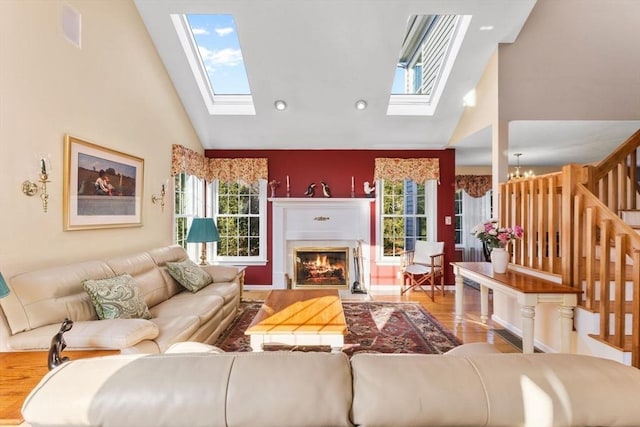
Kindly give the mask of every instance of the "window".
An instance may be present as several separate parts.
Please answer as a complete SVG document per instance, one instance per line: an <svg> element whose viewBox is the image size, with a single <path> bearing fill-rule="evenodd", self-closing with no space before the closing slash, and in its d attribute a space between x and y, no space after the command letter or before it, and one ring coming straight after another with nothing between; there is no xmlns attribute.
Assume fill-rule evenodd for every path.
<svg viewBox="0 0 640 427"><path fill-rule="evenodd" d="M216 243L215 258L218 262L247 264L252 262L259 263L266 263L266 198L267 192L265 179L249 185L241 181L229 182L221 182L217 181L210 185L210 190L212 203L211 210L216 221L220 236L220 240Z"/></svg>
<svg viewBox="0 0 640 427"><path fill-rule="evenodd" d="M414 15L409 18L401 47L387 113L389 115L433 115L450 73L472 17L468 15Z"/></svg>
<svg viewBox="0 0 640 427"><path fill-rule="evenodd" d="M256 115L246 69L239 42L237 26L233 15L225 14L191 14L187 15L173 14L171 18L181 45L187 57L188 62L199 90L210 115Z"/></svg>
<svg viewBox="0 0 640 427"><path fill-rule="evenodd" d="M217 181L207 184L202 180L190 175L182 173L175 176L175 242L187 250L191 259L198 259L200 255L200 244L187 244L186 239L192 218L205 216L214 217L220 237L218 242L207 244L207 253L210 262L248 265L254 263L264 264L266 260L266 181L262 180L250 185L239 182L221 183Z"/></svg>
<svg viewBox="0 0 640 427"><path fill-rule="evenodd" d="M463 211L462 192L465 190L459 189L455 191L454 206L455 228L455 245L461 245L464 243L463 236Z"/></svg>
<svg viewBox="0 0 640 427"><path fill-rule="evenodd" d="M186 245L186 239L192 218L204 216L205 209L204 198L204 181L194 176L189 175L185 173L180 173L175 176L175 190L174 197L175 203L174 228L174 235L175 243L186 249L191 259L198 259L200 251L199 245Z"/></svg>
<svg viewBox="0 0 640 427"><path fill-rule="evenodd" d="M428 240L433 241L437 240L436 232L435 215L437 208L437 186L436 181L430 180L425 183L416 183L410 180L394 183L380 180L377 187L383 189L377 194L378 224L378 261L398 262L403 250L413 250L415 240Z"/></svg>

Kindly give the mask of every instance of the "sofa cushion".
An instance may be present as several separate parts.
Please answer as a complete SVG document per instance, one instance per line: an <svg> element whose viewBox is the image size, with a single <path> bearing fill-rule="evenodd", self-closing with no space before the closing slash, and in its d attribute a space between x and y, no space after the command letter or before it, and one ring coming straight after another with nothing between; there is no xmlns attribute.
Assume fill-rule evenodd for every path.
<svg viewBox="0 0 640 427"><path fill-rule="evenodd" d="M210 275L192 261L186 258L185 260L177 262L167 262L166 265L169 272L183 287L192 292L196 292L211 283L212 283L212 279Z"/></svg>
<svg viewBox="0 0 640 427"><path fill-rule="evenodd" d="M197 332L200 325L200 320L198 316L184 315L177 317L168 317L152 318L151 321L156 324L159 330L159 334L154 340L160 352L164 352L172 345L178 342L189 341L193 335Z"/></svg>
<svg viewBox="0 0 640 427"><path fill-rule="evenodd" d="M207 320L213 317L217 311L221 310L224 302L221 297L214 295L208 295L204 296L191 294L187 292L183 292L166 301L163 302L151 308L150 312L153 318L161 318L182 316L186 315L199 317L200 324L204 324Z"/></svg>
<svg viewBox="0 0 640 427"><path fill-rule="evenodd" d="M238 298L240 291L239 284L235 282L215 282L203 288L197 295L216 295L221 297L224 299L224 303L227 304L231 301Z"/></svg>
<svg viewBox="0 0 640 427"><path fill-rule="evenodd" d="M152 257L147 252L136 253L138 254L127 255L110 259L106 261L116 275L128 273L134 278L140 289L142 295L147 305L151 307L169 298L169 294L166 282L160 269L156 264Z"/></svg>
<svg viewBox="0 0 640 427"><path fill-rule="evenodd" d="M135 282L130 274L124 274L113 278L94 280L92 279L83 281L83 287L91 299L94 305L99 319L126 319L135 318L150 319L151 317L149 310Z"/></svg>
<svg viewBox="0 0 640 427"><path fill-rule="evenodd" d="M145 340L153 340L158 336L159 332L158 326L149 320L139 319L109 319L98 321L81 321L75 322L71 330L65 333L64 337L67 347L77 349L121 349L133 346ZM40 350L49 349L52 337L60 330L60 324L52 324L8 337L9 347L13 350Z"/></svg>
<svg viewBox="0 0 640 427"><path fill-rule="evenodd" d="M11 292L6 298L0 299L0 303L9 325L12 334L56 323L61 323L66 318L70 318L75 321L69 314L69 301L61 298L69 295L80 294L84 293L82 281L88 279L100 279L114 276L113 271L103 261L88 261L79 263L27 272L16 275L9 280Z"/></svg>
<svg viewBox="0 0 640 427"><path fill-rule="evenodd" d="M170 275L166 266L166 262L171 261L171 262L180 261L188 258L187 252L179 245L167 246L149 250L148 253L159 268L166 285L170 297L184 290L184 288Z"/></svg>
<svg viewBox="0 0 640 427"><path fill-rule="evenodd" d="M419 425L428 426L470 426L487 425L483 422L489 417L483 385L472 365L464 357L447 357L440 355L405 354L401 355L373 354L356 354L351 359L353 378L353 421L356 425L368 427L378 426L411 427ZM464 402L464 410L455 410L455 402Z"/></svg>
<svg viewBox="0 0 640 427"><path fill-rule="evenodd" d="M236 277L238 273L238 268L230 266L214 265L207 265L201 267L211 276L214 283L223 282L229 282L233 281Z"/></svg>

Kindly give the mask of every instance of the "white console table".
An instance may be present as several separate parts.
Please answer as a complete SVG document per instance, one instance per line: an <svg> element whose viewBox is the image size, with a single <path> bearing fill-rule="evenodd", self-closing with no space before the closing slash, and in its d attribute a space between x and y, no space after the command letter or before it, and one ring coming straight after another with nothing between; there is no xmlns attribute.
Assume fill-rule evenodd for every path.
<svg viewBox="0 0 640 427"><path fill-rule="evenodd" d="M570 336L573 326L573 310L577 303L577 297L581 293L580 289L570 287L523 272L515 270L511 267L503 274L494 273L489 262L453 262L452 264L455 277L455 303L456 323L463 322L464 288L463 278L466 277L480 284L481 300L481 322L486 323L488 319L488 289L516 298L519 304L522 320L523 338L523 353L534 353L534 328L535 308L538 303L560 303L561 352L566 353L570 352Z"/></svg>

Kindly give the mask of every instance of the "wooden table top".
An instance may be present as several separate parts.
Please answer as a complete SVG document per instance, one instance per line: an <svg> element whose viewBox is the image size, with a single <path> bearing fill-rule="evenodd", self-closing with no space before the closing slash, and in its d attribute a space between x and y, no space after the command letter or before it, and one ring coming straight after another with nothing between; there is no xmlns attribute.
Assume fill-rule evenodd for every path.
<svg viewBox="0 0 640 427"><path fill-rule="evenodd" d="M338 290L334 289L327 290L317 289L275 290L270 292L260 310L246 331L246 335L259 334L346 334L347 328L343 310Z"/></svg>
<svg viewBox="0 0 640 427"><path fill-rule="evenodd" d="M0 352L0 425L20 425L24 420L21 413L21 407L28 394L38 383L48 371L48 351L36 351L32 352ZM95 351L63 351L61 356L68 357L72 360L77 359L109 355L121 353L116 350L97 350Z"/></svg>
<svg viewBox="0 0 640 427"><path fill-rule="evenodd" d="M525 273L516 271L510 268L503 274L494 273L490 262L454 262L450 264L460 268L492 279L501 284L515 289L523 293L549 293L568 294L572 293L579 294L582 292L580 289L567 286L548 280Z"/></svg>

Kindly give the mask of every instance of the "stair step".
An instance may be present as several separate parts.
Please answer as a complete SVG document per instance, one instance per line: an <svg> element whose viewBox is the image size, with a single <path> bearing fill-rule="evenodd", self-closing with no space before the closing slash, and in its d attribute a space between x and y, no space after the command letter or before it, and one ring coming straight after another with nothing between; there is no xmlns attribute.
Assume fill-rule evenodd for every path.
<svg viewBox="0 0 640 427"><path fill-rule="evenodd" d="M610 336L602 339L599 335L595 334L589 334L590 337L598 341L608 345L620 351L627 352L632 352L632 337L629 335L625 335L622 349L616 344L616 340L614 336Z"/></svg>
<svg viewBox="0 0 640 427"><path fill-rule="evenodd" d="M634 229L640 227L640 210L620 210L619 213L620 218Z"/></svg>

